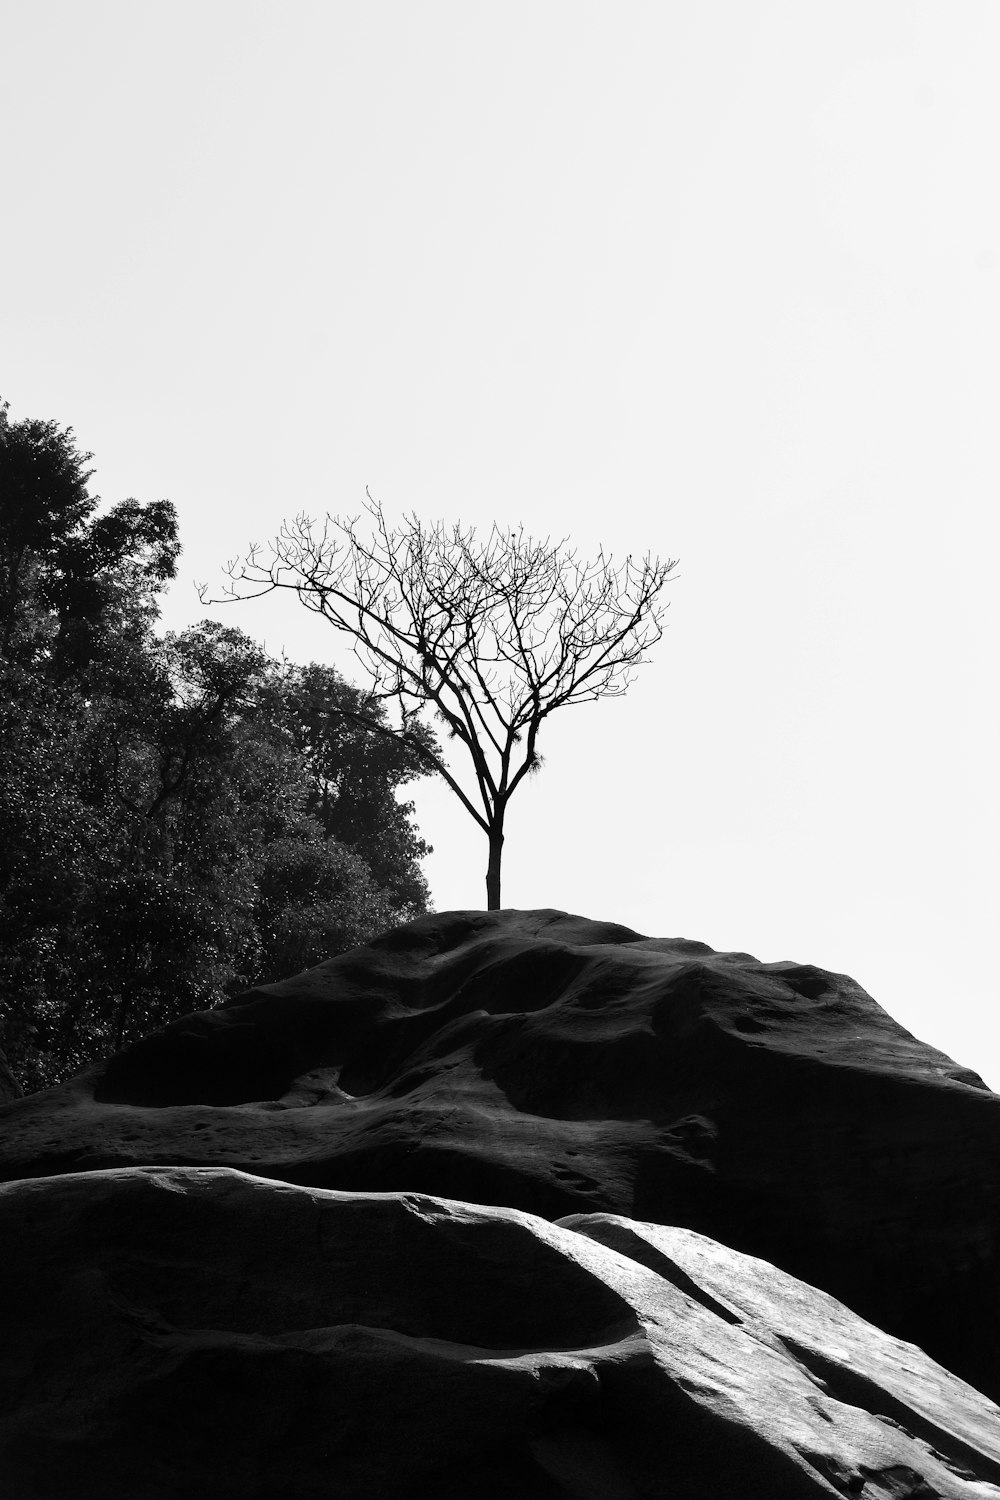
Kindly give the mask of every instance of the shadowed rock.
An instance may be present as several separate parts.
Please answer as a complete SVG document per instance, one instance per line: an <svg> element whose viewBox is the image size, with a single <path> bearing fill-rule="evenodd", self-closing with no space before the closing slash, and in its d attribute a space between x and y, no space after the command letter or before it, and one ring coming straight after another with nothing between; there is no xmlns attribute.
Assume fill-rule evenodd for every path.
<svg viewBox="0 0 1000 1500"><path fill-rule="evenodd" d="M343 1190L410 1191L522 1209L546 1217L600 1213L686 1226L819 1285L886 1330L913 1341L992 1396L1000 1393L1000 1101L976 1075L908 1035L850 979L793 962L763 964L745 954L718 954L698 942L647 939L624 928L552 911L429 916L308 972L176 1023L63 1087L10 1104L0 1111L0 1173L7 1178L130 1165L226 1165L289 1182Z"/></svg>
<svg viewBox="0 0 1000 1500"><path fill-rule="evenodd" d="M513 1210L479 1207L413 1194L342 1194L288 1185L223 1169L135 1168L13 1183L0 1188L0 1231L6 1259L0 1290L0 1474L17 1500L45 1500L63 1492L89 1500L173 1500L186 1493L236 1500L421 1497L547 1500L747 1500L796 1500L843 1495L981 1500L1000 1494L1000 1410L916 1350L868 1326L831 1298L761 1263L686 1231L595 1215L557 1226Z"/></svg>

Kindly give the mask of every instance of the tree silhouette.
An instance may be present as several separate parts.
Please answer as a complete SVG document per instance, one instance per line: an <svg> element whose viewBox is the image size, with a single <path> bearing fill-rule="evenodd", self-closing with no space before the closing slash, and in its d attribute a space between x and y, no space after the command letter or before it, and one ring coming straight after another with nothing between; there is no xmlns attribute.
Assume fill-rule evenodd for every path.
<svg viewBox="0 0 1000 1500"><path fill-rule="evenodd" d="M327 517L321 527L303 514L284 524L266 553L257 545L227 565L226 601L248 599L285 588L347 637L371 681L367 704L396 700L399 724L366 712L365 702L339 710L375 734L394 734L440 774L488 838L487 905L498 909L506 807L525 776L539 768L538 737L543 720L562 706L625 693L635 670L662 634L665 603L658 597L677 561L628 557L617 566L601 550L594 561L583 562L566 542L537 541L522 530L493 527L484 540L460 524L424 523L411 514L393 529L369 493L366 510L372 524L362 529L359 518ZM416 717L428 705L471 758L475 787L469 794Z"/></svg>

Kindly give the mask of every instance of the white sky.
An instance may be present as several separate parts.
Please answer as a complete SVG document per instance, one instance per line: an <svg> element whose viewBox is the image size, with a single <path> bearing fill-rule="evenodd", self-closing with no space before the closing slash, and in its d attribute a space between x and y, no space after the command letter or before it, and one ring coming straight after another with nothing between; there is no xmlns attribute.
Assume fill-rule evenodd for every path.
<svg viewBox="0 0 1000 1500"><path fill-rule="evenodd" d="M512 802L505 855L504 904L559 907L774 959L793 957L853 974L899 1021L1000 1085L999 995L992 960L1000 821L993 558L1000 369L1000 7L975 0L458 1L0 0L0 388L15 416L55 417L94 452L104 499L171 497L179 510L185 557L165 615L173 629L203 618L193 581L219 582L222 562L296 512L357 512L367 483L389 509L489 526L493 518L616 550L680 556L667 633L627 698L557 714L539 743L548 765ZM420 829L436 848L426 867L438 909L484 904L485 838L444 788L417 790ZM331 631L299 607L272 599L223 616L294 659L347 663Z"/></svg>

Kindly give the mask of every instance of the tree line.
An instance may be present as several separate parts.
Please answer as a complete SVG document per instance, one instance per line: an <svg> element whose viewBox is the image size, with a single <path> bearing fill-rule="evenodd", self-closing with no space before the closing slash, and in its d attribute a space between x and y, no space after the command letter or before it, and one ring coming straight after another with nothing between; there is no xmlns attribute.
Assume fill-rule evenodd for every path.
<svg viewBox="0 0 1000 1500"><path fill-rule="evenodd" d="M328 666L274 660L238 629L209 620L177 633L157 633L160 594L176 573L180 545L176 512L171 502L125 500L99 511L89 454L79 451L72 429L44 420L11 420L8 403L0 403L0 1047L25 1092L57 1082L170 1019L321 961L429 908L420 860L429 851L397 790L426 772L437 747L431 730L417 725L405 741L386 732L386 710Z"/></svg>

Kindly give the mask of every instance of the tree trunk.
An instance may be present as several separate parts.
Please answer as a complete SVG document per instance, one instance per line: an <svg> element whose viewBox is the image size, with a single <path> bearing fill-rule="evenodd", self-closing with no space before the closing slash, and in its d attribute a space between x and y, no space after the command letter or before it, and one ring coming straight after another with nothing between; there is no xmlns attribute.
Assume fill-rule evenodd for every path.
<svg viewBox="0 0 1000 1500"><path fill-rule="evenodd" d="M487 885L487 910L500 910L500 873L502 849L504 838L502 823L497 823L489 829L489 858L486 881Z"/></svg>

